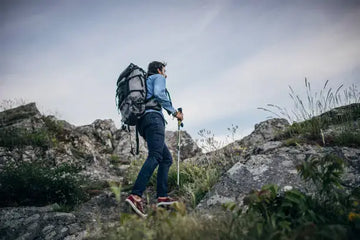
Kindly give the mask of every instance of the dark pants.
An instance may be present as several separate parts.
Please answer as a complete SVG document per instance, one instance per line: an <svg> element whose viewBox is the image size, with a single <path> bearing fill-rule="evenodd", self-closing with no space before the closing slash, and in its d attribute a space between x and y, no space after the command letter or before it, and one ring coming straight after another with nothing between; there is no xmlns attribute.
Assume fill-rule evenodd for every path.
<svg viewBox="0 0 360 240"><path fill-rule="evenodd" d="M138 128L140 135L144 137L148 147L148 156L141 169L132 190L132 193L141 197L144 191L149 180L158 165L157 182L157 197L167 197L167 187L168 175L169 169L172 163L172 157L165 143L165 125L163 117L159 113L151 112L141 118L138 124Z"/></svg>

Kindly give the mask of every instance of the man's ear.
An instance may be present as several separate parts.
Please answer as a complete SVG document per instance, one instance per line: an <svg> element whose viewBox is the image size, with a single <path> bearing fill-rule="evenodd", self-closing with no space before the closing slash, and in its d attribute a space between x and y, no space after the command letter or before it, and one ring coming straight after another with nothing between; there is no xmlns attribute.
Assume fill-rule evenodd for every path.
<svg viewBox="0 0 360 240"><path fill-rule="evenodd" d="M157 70L158 74L161 74L162 73L158 68Z"/></svg>

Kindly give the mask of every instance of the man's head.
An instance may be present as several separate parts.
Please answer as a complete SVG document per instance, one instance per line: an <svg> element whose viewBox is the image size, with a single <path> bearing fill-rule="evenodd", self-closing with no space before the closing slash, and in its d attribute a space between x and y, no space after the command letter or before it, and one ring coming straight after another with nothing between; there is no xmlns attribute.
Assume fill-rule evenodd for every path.
<svg viewBox="0 0 360 240"><path fill-rule="evenodd" d="M160 74L164 76L165 78L168 76L164 73L166 72L165 68L166 64L165 62L153 61L148 65L148 69L147 73L149 77L150 76L156 74Z"/></svg>

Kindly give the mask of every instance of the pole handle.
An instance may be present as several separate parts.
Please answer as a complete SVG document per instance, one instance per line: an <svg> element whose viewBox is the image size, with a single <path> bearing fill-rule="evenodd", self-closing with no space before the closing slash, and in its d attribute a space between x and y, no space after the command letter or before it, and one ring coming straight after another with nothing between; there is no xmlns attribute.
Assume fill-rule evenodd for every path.
<svg viewBox="0 0 360 240"><path fill-rule="evenodd" d="M183 125L182 121L178 120L178 128L183 127L184 127L184 123ZM182 108L181 107L176 110L181 113L182 113Z"/></svg>

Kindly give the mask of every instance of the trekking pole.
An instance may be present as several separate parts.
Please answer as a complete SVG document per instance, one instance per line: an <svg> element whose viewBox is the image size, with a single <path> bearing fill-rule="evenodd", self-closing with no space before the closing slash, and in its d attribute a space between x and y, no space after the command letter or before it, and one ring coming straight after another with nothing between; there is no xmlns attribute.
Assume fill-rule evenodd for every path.
<svg viewBox="0 0 360 240"><path fill-rule="evenodd" d="M180 164L179 166L180 158L180 146L181 140L180 127L183 127L184 126L182 122L180 121L182 120L178 120L178 154L177 171L177 184L179 188L179 183L180 179L179 172ZM182 112L182 108L178 108L178 110L181 114Z"/></svg>

